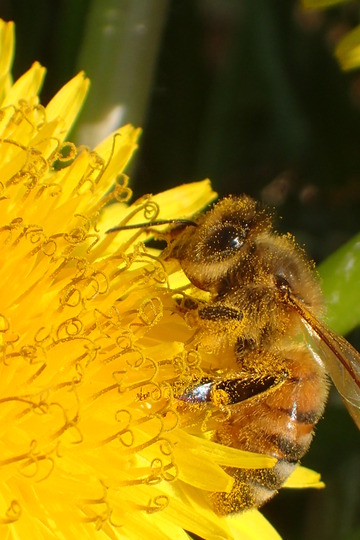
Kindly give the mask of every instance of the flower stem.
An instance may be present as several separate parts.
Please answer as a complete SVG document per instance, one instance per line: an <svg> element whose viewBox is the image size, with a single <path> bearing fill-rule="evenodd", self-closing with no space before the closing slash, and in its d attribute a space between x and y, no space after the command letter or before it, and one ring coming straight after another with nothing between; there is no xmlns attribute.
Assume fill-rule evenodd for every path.
<svg viewBox="0 0 360 540"><path fill-rule="evenodd" d="M136 125L143 124L159 45L169 0L98 0L94 0L91 5L82 46L78 61L78 67L85 70L92 83L91 92L81 117L76 133L77 142L93 146L122 124L129 122Z"/></svg>

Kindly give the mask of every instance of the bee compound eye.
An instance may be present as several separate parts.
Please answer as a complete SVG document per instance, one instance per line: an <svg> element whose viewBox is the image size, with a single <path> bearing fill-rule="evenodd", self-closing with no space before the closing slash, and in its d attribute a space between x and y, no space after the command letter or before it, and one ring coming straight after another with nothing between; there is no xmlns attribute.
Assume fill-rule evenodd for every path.
<svg viewBox="0 0 360 540"><path fill-rule="evenodd" d="M235 227L231 225L220 228L211 234L205 243L206 248L209 253L229 254L240 249L244 245L245 236L244 232Z"/></svg>

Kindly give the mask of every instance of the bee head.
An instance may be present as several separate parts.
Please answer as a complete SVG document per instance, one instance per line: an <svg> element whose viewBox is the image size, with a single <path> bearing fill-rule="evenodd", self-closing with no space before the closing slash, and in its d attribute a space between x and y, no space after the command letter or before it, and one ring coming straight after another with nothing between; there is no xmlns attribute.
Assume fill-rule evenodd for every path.
<svg viewBox="0 0 360 540"><path fill-rule="evenodd" d="M218 290L233 268L242 264L254 247L254 241L257 236L271 228L272 218L257 202L247 196L225 198L215 205L213 209L198 218L195 227L186 227L170 244L165 253L167 259L174 258L179 261L185 273L191 282L200 289L213 292Z"/></svg>

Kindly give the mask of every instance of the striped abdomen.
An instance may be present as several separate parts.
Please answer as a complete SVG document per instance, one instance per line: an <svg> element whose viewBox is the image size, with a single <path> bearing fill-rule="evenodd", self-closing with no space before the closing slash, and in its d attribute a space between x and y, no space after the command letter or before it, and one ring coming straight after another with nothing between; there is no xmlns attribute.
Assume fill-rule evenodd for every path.
<svg viewBox="0 0 360 540"><path fill-rule="evenodd" d="M229 405L231 415L228 421L217 427L215 440L222 444L275 457L278 461L274 468L268 469L249 470L228 468L227 472L233 476L235 480L231 493L213 493L212 500L216 511L221 514L227 514L253 507L259 507L275 494L293 470L297 462L307 451L312 438L314 426L322 415L328 392L328 386L324 370L317 364L308 350L303 347L286 350L282 363L286 366L287 376L282 384L259 393L251 398Z"/></svg>

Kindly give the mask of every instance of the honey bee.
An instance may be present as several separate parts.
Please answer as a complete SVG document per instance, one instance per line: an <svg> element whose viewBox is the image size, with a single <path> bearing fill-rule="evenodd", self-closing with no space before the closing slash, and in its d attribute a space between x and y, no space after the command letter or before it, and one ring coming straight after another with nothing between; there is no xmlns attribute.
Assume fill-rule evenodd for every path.
<svg viewBox="0 0 360 540"><path fill-rule="evenodd" d="M232 492L211 494L212 505L219 514L228 514L262 505L278 491L309 448L315 426L323 413L329 390L328 374L332 379L355 422L360 428L360 355L346 340L329 330L320 320L323 312L320 286L312 264L291 236L277 233L274 229L272 214L259 203L245 196L223 198L210 210L193 220L181 220L169 229L168 244L162 255L165 261L177 260L192 285L207 293L207 298L185 297L178 307L179 312L187 314L195 330L198 347L202 346L215 361L204 364L204 378L181 392L177 399L180 414L191 424L198 422L202 412L212 411L208 427L215 442L239 449L273 456L277 461L273 469L249 469L229 468L225 469L234 479ZM226 410L227 415L219 422L217 412ZM151 227L167 222L151 222L145 227ZM225 365L221 364L223 358L230 358Z"/></svg>

